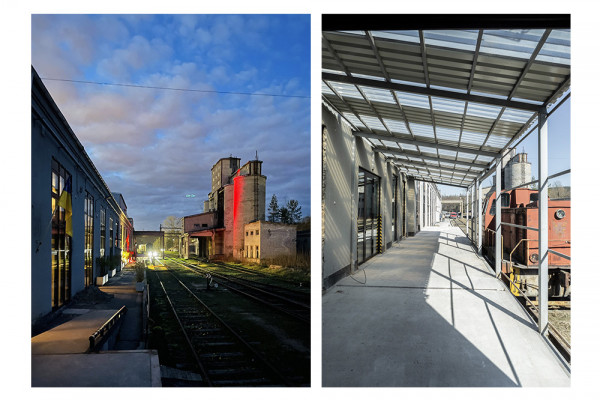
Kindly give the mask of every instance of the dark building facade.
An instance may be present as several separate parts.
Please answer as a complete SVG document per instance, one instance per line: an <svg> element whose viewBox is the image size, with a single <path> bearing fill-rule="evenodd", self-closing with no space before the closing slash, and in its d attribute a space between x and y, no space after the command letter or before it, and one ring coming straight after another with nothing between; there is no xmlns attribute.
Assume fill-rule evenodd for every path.
<svg viewBox="0 0 600 400"><path fill-rule="evenodd" d="M32 323L69 302L76 293L98 282L104 282L111 269L120 269L129 258L129 253L133 251L133 220L127 217L125 202L121 194L111 192L36 72L32 66L31 166L32 170L31 225L31 275Z"/></svg>

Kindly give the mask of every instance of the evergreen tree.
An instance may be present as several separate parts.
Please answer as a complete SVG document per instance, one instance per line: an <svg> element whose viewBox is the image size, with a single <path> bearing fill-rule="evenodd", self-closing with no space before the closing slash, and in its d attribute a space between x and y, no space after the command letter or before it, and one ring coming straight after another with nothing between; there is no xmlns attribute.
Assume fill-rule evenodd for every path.
<svg viewBox="0 0 600 400"><path fill-rule="evenodd" d="M283 207L279 209L278 217L279 215L279 221L282 223L287 224L291 223L290 220L290 216L289 211L287 207Z"/></svg>
<svg viewBox="0 0 600 400"><path fill-rule="evenodd" d="M302 215L301 208L301 206L299 206L297 201L292 199L293 200L289 200L286 206L288 213L289 223L292 224L298 223L301 219Z"/></svg>
<svg viewBox="0 0 600 400"><path fill-rule="evenodd" d="M277 222L279 215L280 211L278 205L277 198L275 194L273 194L271 201L268 208L269 213L268 216L268 221L271 222Z"/></svg>

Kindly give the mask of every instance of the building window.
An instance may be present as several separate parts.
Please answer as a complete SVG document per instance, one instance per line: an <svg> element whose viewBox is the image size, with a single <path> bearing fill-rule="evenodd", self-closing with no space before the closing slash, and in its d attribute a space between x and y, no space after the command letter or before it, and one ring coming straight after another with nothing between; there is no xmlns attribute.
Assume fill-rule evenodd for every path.
<svg viewBox="0 0 600 400"><path fill-rule="evenodd" d="M71 184L72 175L59 163L52 158L51 167L51 199L52 213L51 254L51 298L52 308L56 309L71 299L71 256L70 251L72 238L67 233L67 219L72 217L66 213L65 208L59 206L59 200L67 183ZM69 207L72 200L67 199Z"/></svg>
<svg viewBox="0 0 600 400"><path fill-rule="evenodd" d="M85 227L84 248L84 266L85 272L84 276L85 282L85 287L90 286L93 282L93 241L94 227L93 229L94 221L94 198L87 192L84 202L84 223Z"/></svg>
<svg viewBox="0 0 600 400"><path fill-rule="evenodd" d="M259 256L259 249L257 245L256 247L256 257L258 260Z"/></svg>
<svg viewBox="0 0 600 400"><path fill-rule="evenodd" d="M248 236L249 232L247 230L246 232L246 236Z"/></svg>
<svg viewBox="0 0 600 400"><path fill-rule="evenodd" d="M378 249L379 236L378 223L380 216L379 208L380 192L380 178L359 167L358 194L358 208L357 229L358 233L357 238L357 257L359 264L365 261L377 253Z"/></svg>
<svg viewBox="0 0 600 400"><path fill-rule="evenodd" d="M259 235L259 230L256 230L256 235Z"/></svg>
<svg viewBox="0 0 600 400"><path fill-rule="evenodd" d="M254 231L251 231L250 234L253 235L254 233Z"/></svg>
<svg viewBox="0 0 600 400"><path fill-rule="evenodd" d="M114 234L113 229L113 219L111 218L109 218L109 244L110 242L109 249L109 261L112 261L113 257Z"/></svg>
<svg viewBox="0 0 600 400"><path fill-rule="evenodd" d="M106 214L104 209L101 209L100 212L100 257L104 257L105 255L106 241Z"/></svg>

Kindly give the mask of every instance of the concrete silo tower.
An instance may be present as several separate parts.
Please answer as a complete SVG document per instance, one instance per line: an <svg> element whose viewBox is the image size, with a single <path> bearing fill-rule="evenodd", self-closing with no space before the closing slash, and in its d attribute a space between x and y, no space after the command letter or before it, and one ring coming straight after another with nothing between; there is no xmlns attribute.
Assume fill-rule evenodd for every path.
<svg viewBox="0 0 600 400"><path fill-rule="evenodd" d="M240 260L244 254L244 225L252 221L265 220L266 177L261 174L262 161L254 160L245 164L236 174L233 178L233 257Z"/></svg>

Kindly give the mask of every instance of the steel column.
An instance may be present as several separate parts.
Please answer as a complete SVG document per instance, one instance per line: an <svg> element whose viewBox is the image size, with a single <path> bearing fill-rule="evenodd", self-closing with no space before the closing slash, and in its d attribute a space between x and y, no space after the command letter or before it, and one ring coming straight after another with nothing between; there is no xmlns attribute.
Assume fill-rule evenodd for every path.
<svg viewBox="0 0 600 400"><path fill-rule="evenodd" d="M538 166L539 192L538 209L539 229L538 233L539 247L538 297L539 311L539 332L547 336L548 322L548 138L547 115L544 111L538 114Z"/></svg>
<svg viewBox="0 0 600 400"><path fill-rule="evenodd" d="M482 218L482 210L481 187L481 181L477 180L476 185L477 183L477 226L478 224L477 231L477 245L478 253L482 256L482 227L483 223Z"/></svg>
<svg viewBox="0 0 600 400"><path fill-rule="evenodd" d="M496 277L500 275L502 259L502 250L501 227L501 184L502 176L501 178L502 158L498 157L496 163L496 181L495 190L496 194L495 207L496 211L495 216L495 269Z"/></svg>
<svg viewBox="0 0 600 400"><path fill-rule="evenodd" d="M468 187L466 192L466 196L467 208L466 212L467 212L465 221L466 225L466 232L467 238L470 238L469 221L470 223L469 212L470 207L469 200L470 196L469 198L470 187Z"/></svg>

